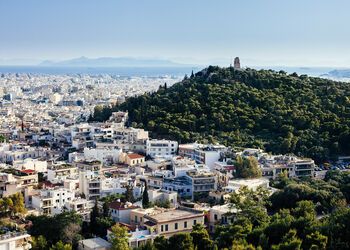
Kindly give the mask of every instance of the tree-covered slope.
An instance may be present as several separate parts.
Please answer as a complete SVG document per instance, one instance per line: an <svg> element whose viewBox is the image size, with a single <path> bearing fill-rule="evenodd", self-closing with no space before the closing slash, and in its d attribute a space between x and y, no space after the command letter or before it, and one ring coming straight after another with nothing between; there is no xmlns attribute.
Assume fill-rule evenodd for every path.
<svg viewBox="0 0 350 250"><path fill-rule="evenodd" d="M350 84L293 74L288 76L284 71L279 72L263 70L258 71L253 69L237 70L230 68L221 68L211 66L168 88L162 86L157 92L128 99L125 103L112 109L128 110L131 122L152 132L153 136L176 139L183 143L202 140L217 141L230 146L258 146L274 153L287 153L292 152L298 155L308 156L319 160L323 160L337 155L350 153ZM94 119L101 120L102 112L96 110Z"/></svg>

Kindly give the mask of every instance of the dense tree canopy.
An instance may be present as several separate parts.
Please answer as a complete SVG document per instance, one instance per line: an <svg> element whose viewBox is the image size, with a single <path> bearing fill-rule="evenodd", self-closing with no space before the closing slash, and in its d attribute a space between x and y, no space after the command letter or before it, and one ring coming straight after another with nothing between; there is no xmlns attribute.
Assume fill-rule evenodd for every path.
<svg viewBox="0 0 350 250"><path fill-rule="evenodd" d="M128 250L130 249L128 243L128 234L127 229L123 226L118 225L120 224L115 224L111 229L111 236L110 234L111 239L110 239L112 246L111 250Z"/></svg>
<svg viewBox="0 0 350 250"><path fill-rule="evenodd" d="M4 214L17 215L24 214L26 211L23 194L19 192L12 195L0 199L0 214Z"/></svg>
<svg viewBox="0 0 350 250"><path fill-rule="evenodd" d="M48 245L55 244L62 240L65 240L65 243L74 243L81 239L80 233L81 229L82 220L81 216L73 212L65 212L52 216L43 215L37 216L31 215L26 218L32 222L32 224L28 231L32 236L36 237L43 236L46 240Z"/></svg>
<svg viewBox="0 0 350 250"><path fill-rule="evenodd" d="M320 161L342 154L350 154L350 84L296 74L288 75L282 71L244 69L239 70L209 66L208 68L168 88L160 87L157 92L136 97L129 98L125 103L111 108L107 107L96 107L94 116L90 119L102 121L107 119L113 110L128 110L130 119L133 124L151 131L153 136L158 136L175 139L181 142L204 141L218 141L230 146L249 146L260 147L275 153L287 153L292 152L298 155L308 156Z"/></svg>
<svg viewBox="0 0 350 250"><path fill-rule="evenodd" d="M237 160L236 158L234 165L235 165L235 174L237 178L256 178L261 177L262 173L260 168L258 165L258 161L253 157L246 157L242 158L241 156L237 156Z"/></svg>

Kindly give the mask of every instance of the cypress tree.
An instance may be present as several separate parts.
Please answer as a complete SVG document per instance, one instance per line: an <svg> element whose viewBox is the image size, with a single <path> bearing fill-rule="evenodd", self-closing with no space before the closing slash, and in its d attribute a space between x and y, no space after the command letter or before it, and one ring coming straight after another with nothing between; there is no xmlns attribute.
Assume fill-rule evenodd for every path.
<svg viewBox="0 0 350 250"><path fill-rule="evenodd" d="M143 192L142 203L143 208L149 208L150 204L149 203L148 190L147 185L145 182L145 187Z"/></svg>
<svg viewBox="0 0 350 250"><path fill-rule="evenodd" d="M91 233L96 234L97 230L97 219L100 215L99 212L97 198L95 201L95 204L90 214L90 229Z"/></svg>

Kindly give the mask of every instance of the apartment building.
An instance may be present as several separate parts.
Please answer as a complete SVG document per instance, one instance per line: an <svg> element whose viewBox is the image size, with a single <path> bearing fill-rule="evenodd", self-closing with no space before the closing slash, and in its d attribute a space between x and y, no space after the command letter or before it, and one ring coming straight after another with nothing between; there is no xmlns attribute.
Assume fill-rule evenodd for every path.
<svg viewBox="0 0 350 250"><path fill-rule="evenodd" d="M8 232L10 233L1 234L0 237L0 249L3 250L28 250L32 248L31 244L30 243L31 239L31 235L30 235L25 232Z"/></svg>
<svg viewBox="0 0 350 250"><path fill-rule="evenodd" d="M181 156L190 158L196 161L196 163L203 164L207 165L210 169L214 169L215 163L219 160L221 156L221 152L224 152L226 149L226 147L222 145L206 145L194 143L190 144L183 144L179 145L179 155Z"/></svg>
<svg viewBox="0 0 350 250"><path fill-rule="evenodd" d="M172 191L176 191L181 197L186 198L192 198L193 196L193 187L192 180L187 176L180 176L182 177L168 178L164 178L163 181L163 189L165 190Z"/></svg>
<svg viewBox="0 0 350 250"><path fill-rule="evenodd" d="M80 170L89 170L95 172L100 172L100 171L102 168L102 162L97 160L83 160L81 161L77 161L73 162L73 166L77 167Z"/></svg>
<svg viewBox="0 0 350 250"><path fill-rule="evenodd" d="M12 164L15 169L22 170L33 170L37 172L47 172L47 161L45 160L34 159L30 158L27 158L23 160L17 160L12 162Z"/></svg>
<svg viewBox="0 0 350 250"><path fill-rule="evenodd" d="M90 213L95 204L94 201L89 200L81 198L73 198L75 199L66 201L65 205L65 209L68 211L74 211L79 214L83 217L83 219L88 221L90 218Z"/></svg>
<svg viewBox="0 0 350 250"><path fill-rule="evenodd" d="M54 184L61 183L68 179L77 179L78 177L78 168L69 164L64 163L62 164L55 164L47 168L47 180Z"/></svg>
<svg viewBox="0 0 350 250"><path fill-rule="evenodd" d="M39 194L35 195L32 196L32 207L37 210L40 214L51 215L57 214L62 212L64 211L66 202L69 202L75 199L75 193L70 191L70 190L63 188L55 188L53 189L44 189L40 190Z"/></svg>
<svg viewBox="0 0 350 250"><path fill-rule="evenodd" d="M100 198L101 194L101 189L102 179L98 172L95 172L91 170L80 169L79 172L79 189L80 193L84 194L87 200L94 200Z"/></svg>
<svg viewBox="0 0 350 250"><path fill-rule="evenodd" d="M146 176L146 180L148 187L154 188L158 188L159 189L163 187L163 176L157 176L154 175L150 176Z"/></svg>
<svg viewBox="0 0 350 250"><path fill-rule="evenodd" d="M294 173L296 177L314 177L315 168L315 164L313 160L311 159L304 159L296 158L298 159L293 159L293 160L290 164L290 166L294 169Z"/></svg>
<svg viewBox="0 0 350 250"><path fill-rule="evenodd" d="M193 226L197 224L204 224L204 212L188 208L181 207L177 209L173 209L158 213L146 215L144 216L144 220L145 220L144 224L148 229L152 233L154 233L162 236L169 237L177 233L184 232L190 232Z"/></svg>
<svg viewBox="0 0 350 250"><path fill-rule="evenodd" d="M197 193L209 193L210 191L217 190L217 177L214 173L205 171L197 171L199 170L195 171L188 172L188 176L191 181L192 185L193 195Z"/></svg>
<svg viewBox="0 0 350 250"><path fill-rule="evenodd" d="M17 171L15 175L14 176L18 185L21 189L23 189L27 187L32 187L38 185L38 174L33 170L28 170L30 169L26 170Z"/></svg>
<svg viewBox="0 0 350 250"><path fill-rule="evenodd" d="M84 158L88 160L96 160L101 162L105 164L119 163L122 153L122 149L115 147L100 147L98 148L84 148Z"/></svg>
<svg viewBox="0 0 350 250"><path fill-rule="evenodd" d="M18 192L18 186L17 179L10 173L0 173L0 197L6 197L14 194Z"/></svg>
<svg viewBox="0 0 350 250"><path fill-rule="evenodd" d="M178 149L178 144L176 141L166 140L159 140L153 139L151 140L147 140L146 145L146 154L153 158L159 157L162 158L170 158L176 154Z"/></svg>
<svg viewBox="0 0 350 250"><path fill-rule="evenodd" d="M276 179L281 172L286 172L290 178L309 177L314 177L315 171L315 164L313 160L305 158L301 158L294 156L280 155L276 156L272 155L273 156L264 156L259 159L259 163L261 167L262 173L263 176L272 179Z"/></svg>
<svg viewBox="0 0 350 250"><path fill-rule="evenodd" d="M178 193L174 191L170 191L158 189L152 189L148 190L149 201L152 203L161 202L170 203L168 204L172 207L177 207L177 199Z"/></svg>
<svg viewBox="0 0 350 250"><path fill-rule="evenodd" d="M128 202L123 203L118 200L119 201L115 201L108 204L109 208L110 215L115 222L119 222L123 223L130 224L130 214L132 210L138 208L138 207L133 205L132 203Z"/></svg>

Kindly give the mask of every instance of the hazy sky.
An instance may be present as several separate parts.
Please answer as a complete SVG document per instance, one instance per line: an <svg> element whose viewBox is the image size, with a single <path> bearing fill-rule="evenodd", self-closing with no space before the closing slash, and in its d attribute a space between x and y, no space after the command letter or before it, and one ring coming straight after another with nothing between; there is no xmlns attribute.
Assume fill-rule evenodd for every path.
<svg viewBox="0 0 350 250"><path fill-rule="evenodd" d="M203 64L229 61L231 57L240 56L243 63L253 65L341 66L350 67L350 0L175 0L28 0L0 0L0 59L52 59L57 60L83 56L91 57L114 56L150 57L167 58L182 62L191 62Z"/></svg>

